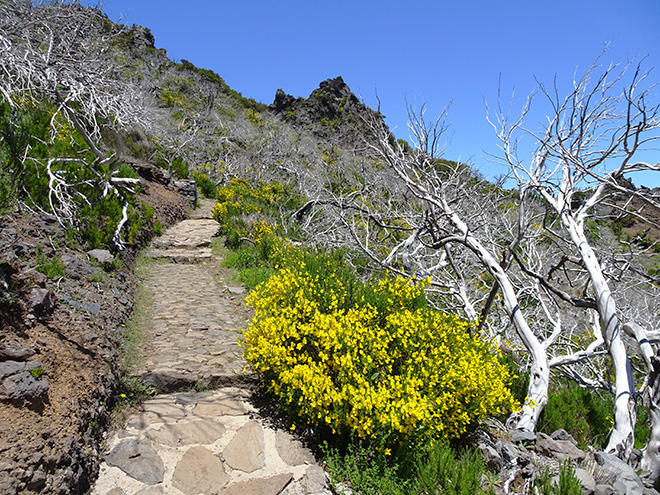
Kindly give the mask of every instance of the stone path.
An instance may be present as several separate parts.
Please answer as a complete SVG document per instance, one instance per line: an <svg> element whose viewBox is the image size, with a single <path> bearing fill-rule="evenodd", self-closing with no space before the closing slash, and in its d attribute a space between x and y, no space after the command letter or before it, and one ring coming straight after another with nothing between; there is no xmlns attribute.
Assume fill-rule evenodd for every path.
<svg viewBox="0 0 660 495"><path fill-rule="evenodd" d="M144 288L155 296L146 334L145 358L140 376L162 394L143 403L139 411L130 418L124 428L111 434L107 441L105 458L97 481L91 493L95 495L183 495L209 494L236 495L329 495L325 472L317 465L313 456L290 432L272 427L266 417L262 418L250 399L255 387L253 378L244 371L245 364L237 343L241 330L246 324L243 289L213 277L210 263L218 263L208 246L218 224L209 217L214 201L204 201L192 218L176 225L155 241L148 255L157 259L148 269ZM203 392L186 391L201 388L213 389Z"/></svg>

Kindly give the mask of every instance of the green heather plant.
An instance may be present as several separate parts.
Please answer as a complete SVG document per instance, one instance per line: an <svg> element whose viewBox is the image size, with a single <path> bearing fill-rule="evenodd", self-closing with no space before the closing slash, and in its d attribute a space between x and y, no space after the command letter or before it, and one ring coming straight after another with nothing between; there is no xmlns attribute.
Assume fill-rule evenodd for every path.
<svg viewBox="0 0 660 495"><path fill-rule="evenodd" d="M406 452L399 457L377 452L359 445L351 444L343 454L335 448L324 446L324 459L335 488L343 484L361 495L405 495L409 494L424 495L490 495L495 493L486 468L480 456L476 451L464 449L457 455L453 448L444 443L436 443L419 450Z"/></svg>
<svg viewBox="0 0 660 495"><path fill-rule="evenodd" d="M59 278L65 276L65 266L60 260L59 255L55 253L49 258L44 254L42 246L37 246L35 258L36 264L36 270L51 278Z"/></svg>
<svg viewBox="0 0 660 495"><path fill-rule="evenodd" d="M577 479L574 467L569 460L561 464L558 479L554 482L552 474L548 469L542 470L536 479L534 485L539 495L582 495L581 482Z"/></svg>
<svg viewBox="0 0 660 495"><path fill-rule="evenodd" d="M392 460L389 456L355 445L350 445L347 451L342 455L337 449L329 447L326 443L324 450L324 460L331 477L331 484L336 489L343 484L349 486L353 492L365 495L406 495L410 493L411 481L399 473L398 466L392 464Z"/></svg>
<svg viewBox="0 0 660 495"><path fill-rule="evenodd" d="M486 468L482 459L478 452L468 449L463 450L457 459L453 451L448 445L438 444L430 447L423 455L419 455L416 462L415 480L411 492L422 495L434 495L440 493L448 495L467 495L485 493L494 494L493 487L482 487L482 481Z"/></svg>
<svg viewBox="0 0 660 495"><path fill-rule="evenodd" d="M195 181L199 193L202 198L209 198L213 199L217 197L217 187L209 177L204 173L196 171L192 174Z"/></svg>

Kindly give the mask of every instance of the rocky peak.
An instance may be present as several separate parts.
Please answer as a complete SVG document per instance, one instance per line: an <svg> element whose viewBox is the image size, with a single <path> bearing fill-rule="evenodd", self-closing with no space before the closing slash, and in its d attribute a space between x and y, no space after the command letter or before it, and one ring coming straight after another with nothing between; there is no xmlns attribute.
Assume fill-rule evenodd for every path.
<svg viewBox="0 0 660 495"><path fill-rule="evenodd" d="M333 79L328 79L321 82L319 88L318 88L312 92L311 96L328 94L335 96L336 98L351 97L357 99L341 76L339 76Z"/></svg>
<svg viewBox="0 0 660 495"><path fill-rule="evenodd" d="M296 103L296 98L292 96L285 93L282 89L278 89L273 104L271 104L269 108L275 113L278 114L284 112Z"/></svg>
<svg viewBox="0 0 660 495"><path fill-rule="evenodd" d="M281 89L277 90L274 102L269 107L276 115L280 115L286 122L294 126L310 131L319 138L331 141L340 146L352 146L360 139L360 135L369 134L369 122L375 119L383 119L382 115L363 104L350 89L341 76L321 82L318 88L313 91L308 98L296 98L287 94Z"/></svg>

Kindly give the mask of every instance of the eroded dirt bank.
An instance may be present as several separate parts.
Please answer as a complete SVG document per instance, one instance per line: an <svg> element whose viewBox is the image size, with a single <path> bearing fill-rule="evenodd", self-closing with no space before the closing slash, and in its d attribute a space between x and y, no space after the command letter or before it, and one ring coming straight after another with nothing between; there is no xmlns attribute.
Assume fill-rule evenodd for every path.
<svg viewBox="0 0 660 495"><path fill-rule="evenodd" d="M140 243L120 253L90 252L74 248L59 224L46 216L20 210L0 217L0 493L47 493L58 494L85 493L98 471L99 445L109 417L108 413L117 381L116 373L119 341L126 321L132 310L136 284L131 270L137 249L153 237L153 229L146 229L140 235ZM166 226L185 217L188 203L171 185L147 182L138 198L154 207L154 219ZM44 264L53 269L49 276L42 273Z"/></svg>

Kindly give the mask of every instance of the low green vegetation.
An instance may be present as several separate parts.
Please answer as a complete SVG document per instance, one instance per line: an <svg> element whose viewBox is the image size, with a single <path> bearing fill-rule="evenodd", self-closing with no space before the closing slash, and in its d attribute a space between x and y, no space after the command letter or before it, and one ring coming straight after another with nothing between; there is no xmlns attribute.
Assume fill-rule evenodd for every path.
<svg viewBox="0 0 660 495"><path fill-rule="evenodd" d="M110 170L107 165L94 172L91 165L95 159L83 137L57 110L56 106L46 102L37 102L27 99L21 102L14 102L13 108L5 101L0 102L0 211L6 210L17 198L32 208L59 215L61 220L69 227L72 241L84 243L88 249L110 247L117 226L122 216L122 209L126 200L129 205L129 220L125 227L128 243L135 242L137 233L141 229L144 215L140 206L135 204L134 195L126 191L119 194L115 191L107 193L98 183L98 174L109 176ZM137 174L127 165L119 165L113 173L114 177L136 178ZM49 185L49 176L56 177L68 185L59 186Z"/></svg>
<svg viewBox="0 0 660 495"><path fill-rule="evenodd" d="M215 199L217 196L217 187L215 183L204 173L200 171L195 171L192 175L195 181L197 187L198 195L202 198L206 198Z"/></svg>
<svg viewBox="0 0 660 495"><path fill-rule="evenodd" d="M573 381L558 379L554 381L549 393L548 403L542 413L537 427L538 431L550 434L558 429L563 428L575 438L580 448L585 449L589 446L602 450L607 444L607 440L613 421L612 417L613 403L612 397L596 390L586 389L581 387ZM648 439L649 432L648 423L648 408L639 404L637 409L638 419L635 430L635 446L641 449Z"/></svg>
<svg viewBox="0 0 660 495"><path fill-rule="evenodd" d="M37 246L35 258L36 264L36 270L51 278L59 278L65 276L65 266L61 261L58 254L54 253L49 257L45 255L42 246Z"/></svg>
<svg viewBox="0 0 660 495"><path fill-rule="evenodd" d="M38 379L45 373L45 369L41 366L37 366L37 367L32 368L28 371L34 379Z"/></svg>
<svg viewBox="0 0 660 495"><path fill-rule="evenodd" d="M540 475L536 480L536 488L540 494L547 495L581 495L583 493L580 482L576 476L574 466L568 461L561 464L558 479L554 479L553 475L548 469L542 470Z"/></svg>
<svg viewBox="0 0 660 495"><path fill-rule="evenodd" d="M122 327L122 334L120 340L118 374L118 386L114 398L114 415L120 419L130 407L139 403L154 395L155 391L143 383L140 379L132 374L141 363L143 358L142 346L145 338L143 331L147 324L153 295L149 293L141 286L137 292L133 310L130 318ZM143 255L139 255L136 260L134 271L142 279L146 274L147 265L154 262Z"/></svg>

